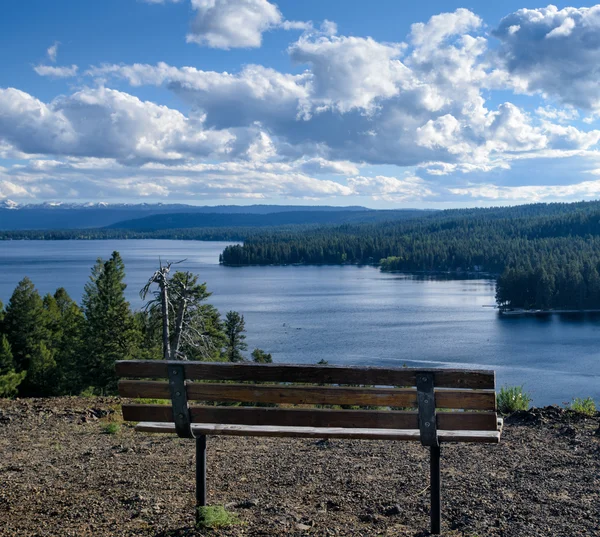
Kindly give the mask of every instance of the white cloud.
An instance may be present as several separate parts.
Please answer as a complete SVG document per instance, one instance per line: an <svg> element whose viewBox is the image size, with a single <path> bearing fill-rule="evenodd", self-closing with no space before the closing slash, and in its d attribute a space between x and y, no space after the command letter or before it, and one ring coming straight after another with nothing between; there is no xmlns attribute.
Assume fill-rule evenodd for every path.
<svg viewBox="0 0 600 537"><path fill-rule="evenodd" d="M4 199L14 197L20 198L25 197L31 197L31 194L22 186L9 181L0 180L0 199Z"/></svg>
<svg viewBox="0 0 600 537"><path fill-rule="evenodd" d="M550 4L547 8L533 9L521 9L502 19L499 26L493 33L502 43L498 56L509 75L509 81L515 89L529 93L537 92L557 99L563 103L590 110L600 110L600 48L597 43L600 33L600 5L587 8L567 7L561 10ZM520 26L518 31L510 31L514 26Z"/></svg>
<svg viewBox="0 0 600 537"><path fill-rule="evenodd" d="M464 8L460 8L452 13L443 13L438 15L432 16L427 23L416 23L411 26L411 33L410 37L413 45L422 51L430 52L441 44L450 37L466 34L472 30L476 30L481 26L483 21L476 15L470 11Z"/></svg>
<svg viewBox="0 0 600 537"><path fill-rule="evenodd" d="M23 92L11 88L0 91L0 137L24 153L35 153L115 158L124 162L144 162L150 160L178 160L189 154L205 156L226 152L233 137L229 132L203 129L201 121L186 117L178 111L146 101L122 92L102 88L81 90L71 95L58 98L48 105Z"/></svg>
<svg viewBox="0 0 600 537"><path fill-rule="evenodd" d="M289 53L293 61L311 65L310 100L306 107L319 111L330 108L335 109L343 113L355 109L361 109L369 112L373 110L379 99L388 99L398 94L403 82L409 83L410 72L398 59L403 47L398 44L381 44L370 38L342 37L323 37L303 36L289 48Z"/></svg>
<svg viewBox="0 0 600 537"><path fill-rule="evenodd" d="M50 46L47 50L47 55L50 61L54 63L57 61L58 48L60 44L59 42L55 42L54 44Z"/></svg>
<svg viewBox="0 0 600 537"><path fill-rule="evenodd" d="M571 69L583 72L573 84L589 89L576 97L588 103L598 89L599 68L588 64L595 55L587 28L595 25L591 10L566 9L522 10L504 19L495 33L501 40L501 50L490 48L482 19L466 9L437 15L425 22L413 25L406 43L383 43L367 37L338 36L336 26L326 20L318 29L308 22L286 21L272 2L245 0L234 5L233 0L194 0L202 25L196 36L203 44L225 48L259 46L263 32L275 28L303 30L304 34L288 47L289 59L302 67L293 74L260 65L246 65L233 72L205 71L192 67L178 67L166 64L103 65L89 68L83 75L94 78L95 89L84 87L45 103L17 89L0 90L0 155L19 155L27 164L2 171L0 179L16 184L19 175L29 192L82 192L87 188L110 195L225 197L289 197L366 196L389 203L451 195L469 197L538 195L532 190L490 190L487 184L464 185L465 175L480 181L485 173L502 177L525 160L597 155L600 131L573 123L585 114L583 121L593 121L600 109L582 114L569 86ZM181 98L186 113L126 93L105 87L122 79L135 88L146 85L159 86ZM36 71L43 76L77 75L76 67L36 66ZM540 94L532 107L525 97L516 106L505 90ZM411 167L410 174L373 171L371 165ZM572 45L583 53L581 61L563 51ZM414 168L429 174L430 183L412 174ZM548 85L551 70L557 73L556 90ZM235 21L249 10L248 26ZM495 90L502 90L503 103L498 105ZM578 61L593 74L584 74Z"/></svg>
<svg viewBox="0 0 600 537"><path fill-rule="evenodd" d="M165 84L183 98L204 111L207 115L207 122L217 126L247 126L259 121L268 123L270 119L283 117L290 121L294 121L300 110L300 103L308 99L307 76L286 74L258 65L246 65L239 74L231 74L226 72L204 71L191 67L176 68L160 62L155 66L145 64L123 65L106 65L90 69L87 74L97 77L115 76L125 78L133 86Z"/></svg>
<svg viewBox="0 0 600 537"><path fill-rule="evenodd" d="M575 108L569 107L561 109L556 108L551 106L547 106L543 107L538 107L535 112L539 116L545 119L550 120L555 120L562 123L578 119L579 117L579 112Z"/></svg>
<svg viewBox="0 0 600 537"><path fill-rule="evenodd" d="M358 175L359 171L356 165L347 161L330 161L320 157L303 161L300 168L305 172L311 174L325 174L350 175Z"/></svg>
<svg viewBox="0 0 600 537"><path fill-rule="evenodd" d="M348 183L355 194L362 196L368 196L375 200L380 200L396 202L411 201L419 200L435 195L432 191L421 178L414 176L407 176L401 179L394 177L378 175L374 177L359 176L348 178Z"/></svg>
<svg viewBox="0 0 600 537"><path fill-rule="evenodd" d="M521 202L530 203L541 202L560 199L570 199L597 198L600 194L600 180L597 180L568 185L554 185L516 186L508 187L491 184L477 185L472 185L462 188L450 188L449 190L452 194L485 200L505 200L511 202Z"/></svg>
<svg viewBox="0 0 600 537"><path fill-rule="evenodd" d="M248 198L267 199L271 197L284 197L302 199L315 199L353 195L352 188L330 180L319 180L299 171L294 167L286 164L239 161L214 164L200 163L148 163L139 167L124 166L111 159L87 159L69 158L59 164L30 163L25 166L14 166L5 173L0 172L0 180L21 184L23 189L19 195L13 193L13 197L36 195L43 191L50 197L57 197L120 198L124 196L169 197L175 199L196 200L222 198Z"/></svg>
<svg viewBox="0 0 600 537"><path fill-rule="evenodd" d="M568 17L563 20L561 24L550 31L545 37L547 39L559 37L568 37L572 32L575 27L575 22L572 18Z"/></svg>
<svg viewBox="0 0 600 537"><path fill-rule="evenodd" d="M55 78L67 78L76 76L78 69L77 65L57 67L59 66L36 65L34 69L38 75L43 76L47 76Z"/></svg>
<svg viewBox="0 0 600 537"><path fill-rule="evenodd" d="M215 48L225 49L236 48L253 48L260 47L262 43L262 33L279 25L283 19L282 15L277 6L265 0L192 0L192 6L197 12L196 18L192 23L191 30L187 37L187 41Z"/></svg>

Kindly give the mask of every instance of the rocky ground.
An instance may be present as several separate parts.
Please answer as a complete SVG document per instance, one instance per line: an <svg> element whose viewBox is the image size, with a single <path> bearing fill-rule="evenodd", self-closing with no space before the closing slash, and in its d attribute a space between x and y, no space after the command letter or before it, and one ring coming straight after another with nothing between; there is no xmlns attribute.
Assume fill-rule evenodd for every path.
<svg viewBox="0 0 600 537"><path fill-rule="evenodd" d="M113 435L105 432L107 424L119 422L119 399L60 398L0 401L0 537L32 536L134 536L175 537L205 535L225 536L314 535L365 536L381 535L426 536L429 523L428 451L416 443L359 441L214 437L208 438L208 472L209 504L224 504L238 516L241 524L211 532L194 531L194 442L170 436L137 433L125 423ZM585 418L552 406L514 415L507 420L500 445L449 445L442 448L443 535L473 537L600 536L600 416Z"/></svg>

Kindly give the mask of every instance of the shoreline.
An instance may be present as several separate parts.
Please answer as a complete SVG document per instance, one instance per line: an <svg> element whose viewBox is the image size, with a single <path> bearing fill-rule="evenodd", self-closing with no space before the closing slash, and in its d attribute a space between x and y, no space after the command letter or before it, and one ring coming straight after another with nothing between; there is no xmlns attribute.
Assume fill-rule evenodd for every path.
<svg viewBox="0 0 600 537"><path fill-rule="evenodd" d="M586 314L600 314L600 309L533 309L531 310L525 309L505 310L499 309L499 315L504 316L516 317L521 316L548 316L558 314L573 314L577 315Z"/></svg>

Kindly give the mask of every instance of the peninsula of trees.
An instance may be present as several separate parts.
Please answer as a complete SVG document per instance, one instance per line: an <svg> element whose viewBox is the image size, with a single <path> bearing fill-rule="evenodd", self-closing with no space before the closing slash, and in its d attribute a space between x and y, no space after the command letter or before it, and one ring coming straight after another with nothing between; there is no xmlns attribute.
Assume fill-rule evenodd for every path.
<svg viewBox="0 0 600 537"><path fill-rule="evenodd" d="M450 210L429 214L420 218L379 223L334 226L297 230L276 230L253 234L242 244L227 247L222 255L222 263L230 265L307 264L379 264L383 271L478 273L490 273L498 276L497 303L501 308L546 309L600 309L600 202L582 202L571 204L537 204L505 208Z"/></svg>

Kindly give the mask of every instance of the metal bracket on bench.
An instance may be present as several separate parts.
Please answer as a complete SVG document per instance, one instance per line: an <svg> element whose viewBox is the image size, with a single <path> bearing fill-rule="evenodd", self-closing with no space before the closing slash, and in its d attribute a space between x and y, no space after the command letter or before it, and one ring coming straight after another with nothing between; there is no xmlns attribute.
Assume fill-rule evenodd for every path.
<svg viewBox="0 0 600 537"><path fill-rule="evenodd" d="M183 364L168 364L168 376L171 395L173 416L177 435L182 438L195 438L191 429L191 423L187 397L187 392L185 382L185 368Z"/></svg>
<svg viewBox="0 0 600 537"><path fill-rule="evenodd" d="M425 446L439 446L437 431L436 408L435 404L434 383L434 374L431 372L416 372L416 378L419 425L421 443Z"/></svg>

